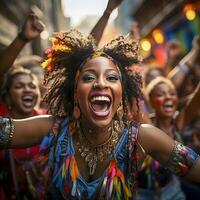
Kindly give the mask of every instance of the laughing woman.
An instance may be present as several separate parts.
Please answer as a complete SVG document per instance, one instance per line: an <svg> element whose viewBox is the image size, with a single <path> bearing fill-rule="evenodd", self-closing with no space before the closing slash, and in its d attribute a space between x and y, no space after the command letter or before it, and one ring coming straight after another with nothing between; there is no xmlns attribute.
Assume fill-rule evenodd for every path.
<svg viewBox="0 0 200 200"><path fill-rule="evenodd" d="M0 171L0 192L2 200L17 199L22 199L27 198L31 200L36 199L40 199L40 197L42 190L41 190L44 185L42 182L43 180L41 174L39 176L39 169L34 159L34 157L38 155L39 151L39 144L30 148L19 148L12 150L0 150L0 164L1 162ZM40 99L40 94L38 82L37 78L31 72L31 71L20 66L21 67L12 67L5 75L1 90L0 97L0 115L6 117L17 119L22 119L33 116L39 115L40 111L35 109L35 106L39 103Z"/></svg>
<svg viewBox="0 0 200 200"><path fill-rule="evenodd" d="M191 98L186 105L184 109L177 111L178 101L179 101L175 86L170 80L161 76L159 76L150 81L150 82L146 87L146 94L150 105L153 109L155 114L151 118L153 124L157 127L162 130L170 137L180 142L183 142L183 136L182 134L184 129L187 125L191 121L197 116L199 109L200 88L200 84L196 89ZM173 174L170 170L166 169L165 165L161 165L160 163L148 156L142 165L141 170L138 174L138 190L137 188L138 195L137 200L147 199L174 200L182 200L186 199L181 187L179 179L175 176ZM197 198L199 189L196 186L196 195L193 199ZM195 190L195 185L191 185L189 189L194 188ZM195 191L193 190L193 196Z"/></svg>
<svg viewBox="0 0 200 200"><path fill-rule="evenodd" d="M14 148L34 145L41 142L41 158L48 157L49 172L46 197L49 199L130 199L134 197L136 189L136 178L138 170L146 154L150 155L159 161L164 164L176 174L200 183L200 163L199 156L190 149L175 141L165 134L159 129L152 126L130 121L128 116L133 108L134 105L138 105L141 97L141 80L140 76L131 70L131 65L139 62L138 49L136 42L129 38L120 37L112 41L101 49L97 49L92 38L83 36L78 32L73 30L65 33L57 33L55 38L52 38L53 47L46 51L47 59L43 64L46 69L46 83L49 88L46 100L49 107L50 115L34 117L22 120L14 120L7 118L1 118L0 142L1 148ZM133 105L134 101L138 102Z"/></svg>

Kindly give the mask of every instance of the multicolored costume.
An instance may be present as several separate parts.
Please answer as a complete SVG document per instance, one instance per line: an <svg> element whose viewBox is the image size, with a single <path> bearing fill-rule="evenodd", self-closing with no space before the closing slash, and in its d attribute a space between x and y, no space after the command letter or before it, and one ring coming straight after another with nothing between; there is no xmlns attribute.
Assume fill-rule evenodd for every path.
<svg viewBox="0 0 200 200"><path fill-rule="evenodd" d="M45 171L45 163L38 162L37 159L39 151L39 144L30 148L20 148L12 149L0 150L0 164L1 162L0 169L0 199L2 200L7 199L5 200L14 199L22 199L26 198L30 200L39 200L43 196L44 190L44 176L43 172ZM6 104L0 102L0 116L12 116ZM38 115L41 113L34 110L34 115ZM4 137L0 137L0 142L3 145L4 142L1 141ZM9 121L6 117L3 121ZM0 134L1 132L1 121L0 123Z"/></svg>
<svg viewBox="0 0 200 200"><path fill-rule="evenodd" d="M44 138L40 149L43 154L49 153L49 159L50 177L53 184L52 184L48 190L47 196L50 195L52 196L56 194L60 196L60 198L68 199L73 197L79 199L94 199L97 194L99 199L129 199L133 194L135 186L135 179L138 166L137 167L136 150L136 144L138 133L138 127L136 124L132 124L131 127L125 127L123 133L116 146L113 153L110 156L110 164L101 177L88 183L84 180L79 171L76 161L74 156L75 152L72 140L68 130L68 119L66 119L62 122L59 134L58 133L58 127L47 136ZM55 136L58 134L57 139Z"/></svg>
<svg viewBox="0 0 200 200"><path fill-rule="evenodd" d="M75 157L75 149L70 135L68 129L68 119L59 119L55 124L55 125L51 133L43 139L40 149L41 152L44 157L49 156L49 163L48 163L50 171L48 185L47 195L48 199L67 199L71 198L80 199L104 199L108 200L113 199L130 199L135 195L136 183L136 177L138 170L138 163L136 151L138 132L138 124L134 123L124 128L123 133L110 157L110 164L101 177L98 178L90 182L86 182L81 175L81 172L79 171ZM177 142L172 153L172 158L169 162L170 164L169 168L176 171L179 175L183 175L187 173L197 159L198 155L191 150L181 145ZM185 166L185 160L187 161Z"/></svg>
<svg viewBox="0 0 200 200"><path fill-rule="evenodd" d="M182 191L180 182L178 176L183 176L187 174L194 164L194 162L197 158L197 154L189 148L184 146L180 143L176 142L170 158L168 162L164 165L153 159L153 158L148 155L144 162L141 169L138 173L138 195L136 200L143 200L147 198L152 199L157 198L167 200L174 200L179 199L183 200L186 199L183 191ZM174 131L174 139L181 142L182 138L178 131Z"/></svg>

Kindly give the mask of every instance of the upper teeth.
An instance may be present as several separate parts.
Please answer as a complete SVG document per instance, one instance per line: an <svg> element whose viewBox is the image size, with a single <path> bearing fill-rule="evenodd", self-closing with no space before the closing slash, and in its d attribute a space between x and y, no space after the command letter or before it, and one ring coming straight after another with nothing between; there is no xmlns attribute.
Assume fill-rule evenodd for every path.
<svg viewBox="0 0 200 200"><path fill-rule="evenodd" d="M23 100L32 100L34 98L32 96L28 95L26 96L25 97L24 95Z"/></svg>
<svg viewBox="0 0 200 200"><path fill-rule="evenodd" d="M173 106L173 103L172 102L168 102L163 105L167 106Z"/></svg>
<svg viewBox="0 0 200 200"><path fill-rule="evenodd" d="M97 101L106 101L110 102L110 99L106 96L96 96L91 99L92 102Z"/></svg>

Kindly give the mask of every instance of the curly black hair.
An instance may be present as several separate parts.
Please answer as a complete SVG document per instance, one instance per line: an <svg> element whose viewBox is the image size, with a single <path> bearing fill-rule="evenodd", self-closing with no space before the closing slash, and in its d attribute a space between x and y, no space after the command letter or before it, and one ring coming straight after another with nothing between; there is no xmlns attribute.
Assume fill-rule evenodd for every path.
<svg viewBox="0 0 200 200"><path fill-rule="evenodd" d="M47 58L50 58L50 62L46 65L47 67L45 71L45 83L48 89L48 93L46 95L44 99L47 103L50 114L54 115L63 116L72 116L73 109L74 103L74 89L75 77L78 70L83 62L93 53L97 51L101 51L113 58L113 59L117 64L122 75L123 103L125 114L132 108L134 98L137 102L138 112L139 110L139 101L142 96L141 88L142 86L142 80L140 75L132 70L132 66L140 62L140 58L138 52L138 46L137 42L129 38L121 36L113 40L102 48L98 49L95 40L90 36L85 37L78 31L73 29L68 32L56 33L56 37L54 39L54 47L47 51Z"/></svg>

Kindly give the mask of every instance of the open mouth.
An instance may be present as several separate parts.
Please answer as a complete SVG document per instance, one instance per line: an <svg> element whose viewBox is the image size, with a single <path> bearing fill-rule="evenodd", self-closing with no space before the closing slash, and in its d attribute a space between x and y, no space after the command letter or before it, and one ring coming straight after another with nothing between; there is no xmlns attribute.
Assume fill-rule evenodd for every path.
<svg viewBox="0 0 200 200"><path fill-rule="evenodd" d="M31 95L24 95L22 98L23 106L27 108L34 107L35 105L35 98Z"/></svg>
<svg viewBox="0 0 200 200"><path fill-rule="evenodd" d="M92 96L91 100L90 101L92 111L95 116L100 117L104 117L108 116L110 112L111 102L111 98L107 96L103 95L101 96Z"/></svg>
<svg viewBox="0 0 200 200"><path fill-rule="evenodd" d="M171 102L166 102L163 106L165 111L167 112L171 112L174 111L174 106L173 102L169 101Z"/></svg>

